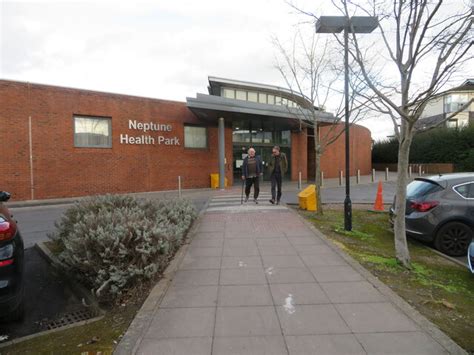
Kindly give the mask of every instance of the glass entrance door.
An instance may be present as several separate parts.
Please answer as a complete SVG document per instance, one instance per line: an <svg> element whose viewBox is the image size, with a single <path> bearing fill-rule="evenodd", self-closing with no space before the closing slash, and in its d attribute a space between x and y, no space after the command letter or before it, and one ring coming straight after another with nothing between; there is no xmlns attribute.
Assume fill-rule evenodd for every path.
<svg viewBox="0 0 474 355"><path fill-rule="evenodd" d="M242 174L241 166L244 158L247 154L247 150L252 146L256 151L256 155L260 156L264 167L263 181L270 181L270 174L268 170L268 164L271 158L273 145L233 145L233 163L234 181L240 181ZM286 154L288 162L288 171L284 177L285 180L289 180L291 176L291 147L281 147L281 151Z"/></svg>
<svg viewBox="0 0 474 355"><path fill-rule="evenodd" d="M268 117L264 119L242 119L233 121L233 165L234 181L240 181L242 174L241 166L244 158L246 157L248 149L252 147L256 150L256 154L261 156L264 166L264 171L263 180L270 180L270 175L267 166L272 154L272 149L274 145L279 145L281 149L286 155L288 160L289 170L283 179L290 179L291 175L291 132L288 128L277 125L277 121L274 118Z"/></svg>

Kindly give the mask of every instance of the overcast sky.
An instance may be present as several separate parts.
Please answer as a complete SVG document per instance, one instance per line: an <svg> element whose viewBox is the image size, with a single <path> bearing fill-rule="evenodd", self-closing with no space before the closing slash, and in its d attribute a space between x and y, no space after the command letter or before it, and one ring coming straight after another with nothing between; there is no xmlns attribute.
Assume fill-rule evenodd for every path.
<svg viewBox="0 0 474 355"><path fill-rule="evenodd" d="M239 0L235 1L213 0L97 1L18 1L0 0L0 78L34 82L182 101L198 92L207 93L207 76L216 76L284 86L284 82L275 67L275 49L271 42L272 35L288 41L297 24L308 19L296 14L283 0ZM394 132L390 122L386 120L376 122L372 120L361 123L370 128L374 139L380 139ZM302 0L297 3L305 9L329 15L336 13L331 8L329 0Z"/></svg>

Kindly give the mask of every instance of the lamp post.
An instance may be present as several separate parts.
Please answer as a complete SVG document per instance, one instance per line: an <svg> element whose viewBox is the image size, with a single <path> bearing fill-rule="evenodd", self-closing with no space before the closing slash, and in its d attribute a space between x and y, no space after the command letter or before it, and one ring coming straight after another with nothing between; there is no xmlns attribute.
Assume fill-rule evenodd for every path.
<svg viewBox="0 0 474 355"><path fill-rule="evenodd" d="M346 196L344 202L344 228L348 231L352 231L352 205L350 195L350 140L349 101L349 66L348 59L349 55L348 46L348 33L371 33L378 25L378 21L377 17L363 16L355 16L351 17L341 16L321 16L316 23L316 33L339 33L344 30L344 73L345 71L344 82L345 110L345 178Z"/></svg>

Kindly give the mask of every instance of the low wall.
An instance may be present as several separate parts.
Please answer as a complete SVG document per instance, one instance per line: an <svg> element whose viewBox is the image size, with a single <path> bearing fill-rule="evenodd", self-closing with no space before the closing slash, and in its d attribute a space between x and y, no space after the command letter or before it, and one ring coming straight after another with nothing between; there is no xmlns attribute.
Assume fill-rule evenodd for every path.
<svg viewBox="0 0 474 355"><path fill-rule="evenodd" d="M410 164L413 173L418 173L420 166L423 173L427 174L450 173L454 172L454 164L450 163L428 163L426 164ZM384 170L389 167L389 171L397 171L397 164L393 164L373 163L372 165L374 170Z"/></svg>

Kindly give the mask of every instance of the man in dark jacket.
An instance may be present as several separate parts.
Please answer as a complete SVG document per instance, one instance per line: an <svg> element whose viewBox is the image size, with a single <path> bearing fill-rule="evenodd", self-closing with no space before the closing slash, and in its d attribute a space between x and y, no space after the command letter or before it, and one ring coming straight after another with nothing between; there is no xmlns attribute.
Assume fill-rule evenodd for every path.
<svg viewBox="0 0 474 355"><path fill-rule="evenodd" d="M243 160L242 169L242 179L245 180L245 196L246 194L245 202L247 202L249 198L250 192L252 185L254 185L254 203L259 204L257 200L259 195L259 184L260 176L263 174L262 169L262 162L260 156L256 156L255 148L249 148L247 157Z"/></svg>
<svg viewBox="0 0 474 355"><path fill-rule="evenodd" d="M285 153L280 152L280 146L274 146L272 150L272 157L269 162L268 167L270 173L271 181L271 188L272 198L270 201L270 203L279 205L282 193L282 178L288 169L288 162Z"/></svg>

